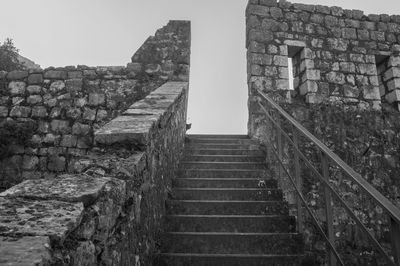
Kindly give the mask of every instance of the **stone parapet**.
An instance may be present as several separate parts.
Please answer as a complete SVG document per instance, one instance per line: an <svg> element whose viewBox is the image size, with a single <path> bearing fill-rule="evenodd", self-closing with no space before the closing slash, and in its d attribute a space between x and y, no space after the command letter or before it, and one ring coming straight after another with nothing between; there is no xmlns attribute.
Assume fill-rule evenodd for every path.
<svg viewBox="0 0 400 266"><path fill-rule="evenodd" d="M109 66L89 67L84 65L38 69L20 70L8 72L0 71L0 128L5 128L7 123L14 122L19 124L32 123L34 126L30 133L29 139L24 143L10 143L0 158L0 191L27 179L40 178L52 178L61 173L71 172L74 164L80 157L85 155L93 147L95 131L128 109L134 103L142 99L161 85L171 80L184 81L189 80L190 46L190 22L184 21L171 21L145 42L134 55L134 62L124 66ZM154 66L161 71L149 71Z"/></svg>
<svg viewBox="0 0 400 266"><path fill-rule="evenodd" d="M94 133L95 139L100 146L91 150L72 165L72 174L60 175L53 179L33 179L27 180L5 191L0 194L0 254L6 254L1 261L13 265L151 265L152 257L157 251L157 242L163 227L163 220L165 212L165 200L171 187L171 179L175 174L183 148L186 126L186 118L188 82L167 82L142 100L135 103L122 115L114 119Z"/></svg>

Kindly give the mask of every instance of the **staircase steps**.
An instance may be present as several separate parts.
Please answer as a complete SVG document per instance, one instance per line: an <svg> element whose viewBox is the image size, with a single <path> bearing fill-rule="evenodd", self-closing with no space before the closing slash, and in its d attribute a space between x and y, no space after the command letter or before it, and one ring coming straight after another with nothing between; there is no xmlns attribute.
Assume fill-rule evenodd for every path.
<svg viewBox="0 0 400 266"><path fill-rule="evenodd" d="M299 265L303 256L303 243L302 236L296 232L295 217L289 216L287 203L283 199L282 191L278 187L276 181L270 178L266 167L264 154L257 144L244 135L189 135L186 142L184 156L179 172L173 182L173 188L170 198L167 202L166 232L162 238L161 252L156 261L156 265Z"/></svg>

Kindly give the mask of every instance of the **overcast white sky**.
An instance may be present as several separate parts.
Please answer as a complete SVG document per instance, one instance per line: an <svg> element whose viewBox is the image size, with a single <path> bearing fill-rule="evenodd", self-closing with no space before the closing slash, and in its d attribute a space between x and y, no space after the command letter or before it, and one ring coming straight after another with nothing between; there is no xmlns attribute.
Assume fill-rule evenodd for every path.
<svg viewBox="0 0 400 266"><path fill-rule="evenodd" d="M188 119L193 125L189 133L247 133L247 98L245 40L245 7L248 0L68 0L0 0L1 7L0 24L0 42L7 37L12 38L22 54L44 67L85 64L90 66L107 65L126 65L135 51L139 48L147 37L154 34L155 30L166 24L168 20L181 19L192 21L192 43L191 72ZM299 0L292 2L326 5L335 5L350 9L362 9L366 14L375 13L400 14L400 0Z"/></svg>

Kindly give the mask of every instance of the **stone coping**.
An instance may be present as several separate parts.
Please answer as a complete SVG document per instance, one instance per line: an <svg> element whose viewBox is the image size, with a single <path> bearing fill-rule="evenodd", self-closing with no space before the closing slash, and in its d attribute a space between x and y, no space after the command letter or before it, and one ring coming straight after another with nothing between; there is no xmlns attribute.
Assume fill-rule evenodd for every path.
<svg viewBox="0 0 400 266"><path fill-rule="evenodd" d="M120 116L114 119L95 132L95 140L97 144L110 145L120 143L130 142L138 146L147 144L148 142L151 129L159 123L161 117L171 110L174 105L188 89L188 82L167 82L151 93L146 97L130 106L129 109Z"/></svg>

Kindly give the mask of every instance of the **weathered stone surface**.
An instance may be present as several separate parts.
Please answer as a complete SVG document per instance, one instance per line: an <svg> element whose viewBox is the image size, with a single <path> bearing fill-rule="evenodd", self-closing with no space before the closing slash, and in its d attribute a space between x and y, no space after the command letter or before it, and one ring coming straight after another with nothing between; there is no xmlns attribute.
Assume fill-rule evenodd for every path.
<svg viewBox="0 0 400 266"><path fill-rule="evenodd" d="M249 62L253 64L264 65L270 65L272 64L273 56L257 53L251 53L249 56Z"/></svg>
<svg viewBox="0 0 400 266"><path fill-rule="evenodd" d="M43 75L41 74L30 74L27 80L28 84L39 84L43 83Z"/></svg>
<svg viewBox="0 0 400 266"><path fill-rule="evenodd" d="M65 134L70 132L71 130L70 126L69 125L69 121L61 120L53 120L51 123L51 129L55 132Z"/></svg>
<svg viewBox="0 0 400 266"><path fill-rule="evenodd" d="M40 200L56 200L66 202L82 202L86 206L93 204L102 194L110 190L111 187L115 187L119 192L121 198L119 204L123 202L125 198L125 183L117 179L106 177L93 177L86 175L63 175L55 179L27 180L15 186L4 192L0 193L0 197L19 197Z"/></svg>
<svg viewBox="0 0 400 266"><path fill-rule="evenodd" d="M67 79L67 72L63 70L49 70L44 73L44 78L47 79L56 79L63 80Z"/></svg>
<svg viewBox="0 0 400 266"><path fill-rule="evenodd" d="M34 236L12 237L8 237L0 236L0 255L1 253L0 263L1 265L14 266L39 265L51 265L50 238L46 236Z"/></svg>
<svg viewBox="0 0 400 266"><path fill-rule="evenodd" d="M89 99L88 104L91 105L95 106L104 104L105 102L105 95L101 93L90 93L89 95Z"/></svg>
<svg viewBox="0 0 400 266"><path fill-rule="evenodd" d="M25 92L26 86L25 82L17 81L12 81L14 82L10 82L9 85L10 93L13 95L23 95Z"/></svg>
<svg viewBox="0 0 400 266"><path fill-rule="evenodd" d="M35 106L32 108L32 112L31 116L35 118L43 118L47 116L48 115L47 110L45 107L41 106Z"/></svg>
<svg viewBox="0 0 400 266"><path fill-rule="evenodd" d="M50 86L50 91L53 92L58 92L62 91L65 87L65 85L64 81L54 81L56 82L52 82Z"/></svg>
<svg viewBox="0 0 400 266"><path fill-rule="evenodd" d="M11 109L10 114L11 117L20 117L24 118L29 117L31 112L31 108L26 106L16 106Z"/></svg>
<svg viewBox="0 0 400 266"><path fill-rule="evenodd" d="M10 80L20 80L26 78L28 75L28 71L22 70L16 70L12 71L7 74L7 78Z"/></svg>
<svg viewBox="0 0 400 266"><path fill-rule="evenodd" d="M345 75L343 73L333 72L329 72L331 73L327 73L326 77L327 81L332 83L339 84L344 84L345 82Z"/></svg>
<svg viewBox="0 0 400 266"><path fill-rule="evenodd" d="M0 197L0 234L3 236L24 235L49 236L58 240L64 240L67 234L72 230L78 226L81 220L83 209L83 203L70 203L52 200L41 201L18 198Z"/></svg>

